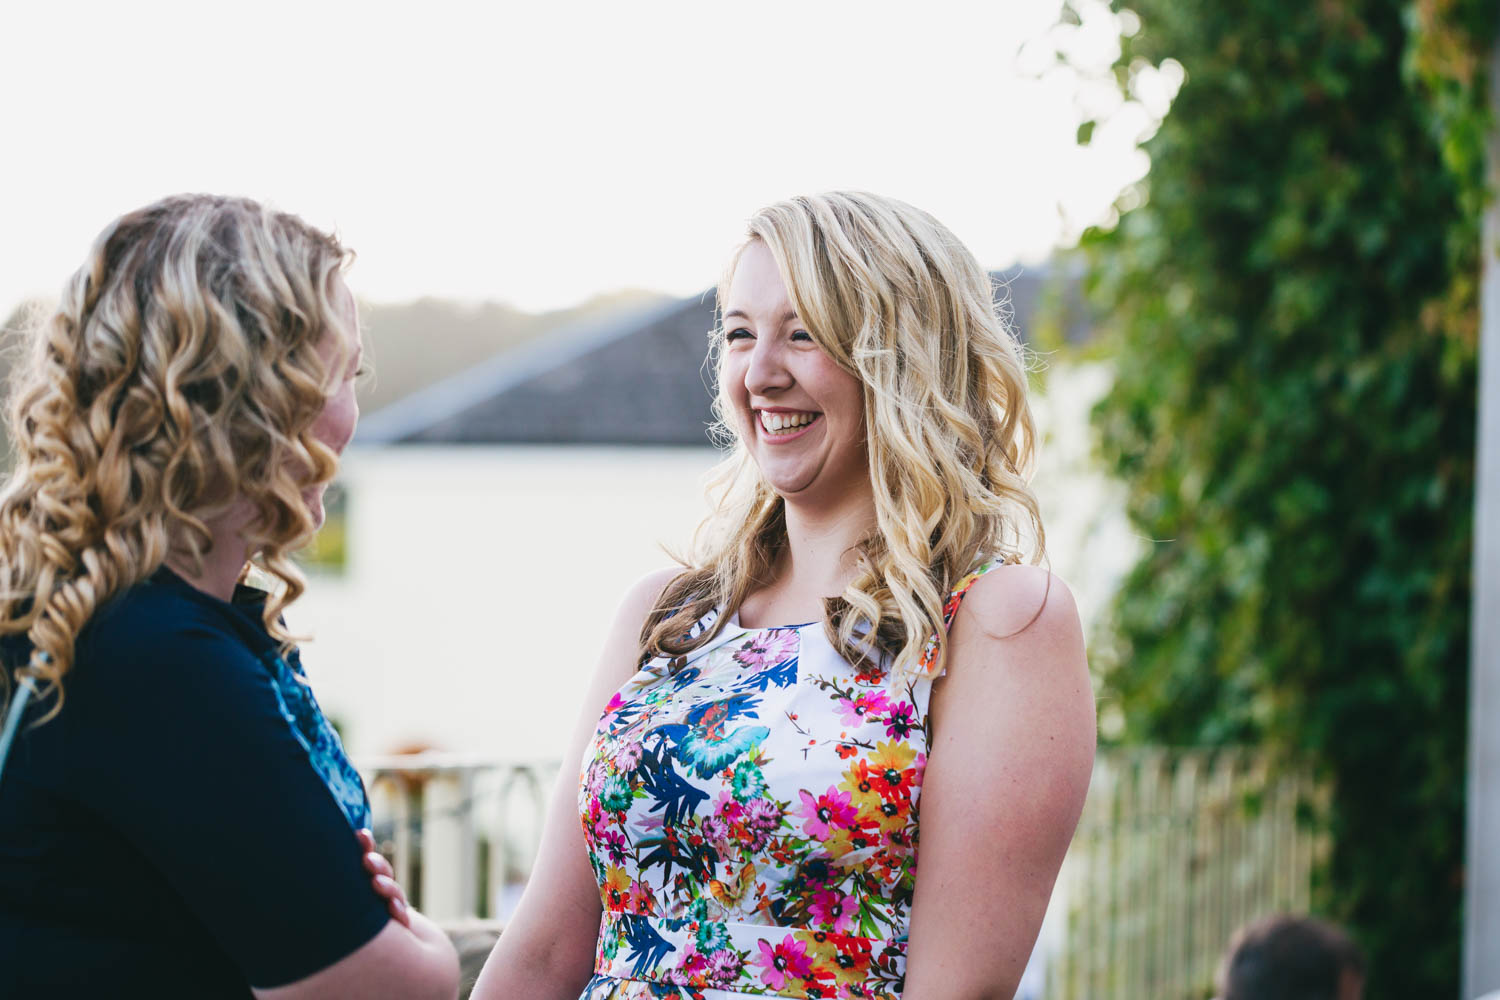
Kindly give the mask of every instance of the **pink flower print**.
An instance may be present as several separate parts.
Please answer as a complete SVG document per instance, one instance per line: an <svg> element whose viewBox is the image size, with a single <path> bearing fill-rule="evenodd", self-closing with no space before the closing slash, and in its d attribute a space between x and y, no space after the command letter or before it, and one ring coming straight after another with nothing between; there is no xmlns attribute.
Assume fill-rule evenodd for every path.
<svg viewBox="0 0 1500 1000"><path fill-rule="evenodd" d="M759 670L774 666L785 660L797 650L799 642L798 632L794 629L772 629L753 634L733 655L735 660L751 670Z"/></svg>
<svg viewBox="0 0 1500 1000"><path fill-rule="evenodd" d="M890 707L890 701L884 692L867 692L855 699L839 698L836 703L844 723L851 727L861 726L869 719L876 717Z"/></svg>
<svg viewBox="0 0 1500 1000"><path fill-rule="evenodd" d="M607 767L604 761L595 758L588 771L585 782L585 787L589 794L596 796L600 794L607 776Z"/></svg>
<svg viewBox="0 0 1500 1000"><path fill-rule="evenodd" d="M761 849L780 824L782 816L781 810L774 802L764 799L753 799L744 805L746 831L749 835L748 848L753 851Z"/></svg>
<svg viewBox="0 0 1500 1000"><path fill-rule="evenodd" d="M761 977L763 983L771 988L779 990L785 986L789 977L804 978L811 972L812 963L805 944L797 941L789 934L773 949L764 938L758 942L760 954L753 959L762 968Z"/></svg>
<svg viewBox="0 0 1500 1000"><path fill-rule="evenodd" d="M622 743L615 749L612 760L618 771L622 773L632 772L638 767L643 753L642 743L638 740L631 740Z"/></svg>
<svg viewBox="0 0 1500 1000"><path fill-rule="evenodd" d="M857 824L858 810L851 805L851 794L847 792L840 793L837 789L831 787L815 799L807 790L799 790L802 804L794 813L804 819L803 829L807 834L820 840L828 838L836 827L850 828Z"/></svg>
<svg viewBox="0 0 1500 1000"><path fill-rule="evenodd" d="M605 812L597 800L593 800L598 809L591 811L591 820L596 838L602 838L607 833L619 825L619 821L615 815Z"/></svg>
<svg viewBox="0 0 1500 1000"><path fill-rule="evenodd" d="M622 865L626 859L628 845L624 837L618 832L612 830L596 831L595 850L607 853L612 863L617 866Z"/></svg>
<svg viewBox="0 0 1500 1000"><path fill-rule="evenodd" d="M847 933L854 927L854 919L857 912L857 903L853 896L846 896L835 889L827 888L816 893L809 904L809 912L817 923L838 933Z"/></svg>
<svg viewBox="0 0 1500 1000"><path fill-rule="evenodd" d="M739 976L743 963L739 955L727 949L713 951L708 957L707 979L710 986L720 987L732 985Z"/></svg>
<svg viewBox="0 0 1500 1000"><path fill-rule="evenodd" d="M673 976L672 981L674 985L685 986L691 986L695 977L699 977L708 971L708 959L694 949L690 949L684 957L680 960L678 966L668 974Z"/></svg>
<svg viewBox="0 0 1500 1000"><path fill-rule="evenodd" d="M720 793L716 806L715 814L730 824L740 821L745 812L745 806L735 799L728 790Z"/></svg>
<svg viewBox="0 0 1500 1000"><path fill-rule="evenodd" d="M887 735L896 739L906 739L916 727L913 705L907 701L891 706L889 712L884 720Z"/></svg>
<svg viewBox="0 0 1500 1000"><path fill-rule="evenodd" d="M731 832L730 825L718 816L710 816L703 819L699 825L700 832L704 839L710 842L719 843L727 840Z"/></svg>

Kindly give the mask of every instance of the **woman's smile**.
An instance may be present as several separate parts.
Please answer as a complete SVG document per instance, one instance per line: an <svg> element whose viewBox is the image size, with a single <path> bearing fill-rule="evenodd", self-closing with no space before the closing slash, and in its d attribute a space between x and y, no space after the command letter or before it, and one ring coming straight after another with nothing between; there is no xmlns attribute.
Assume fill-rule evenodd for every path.
<svg viewBox="0 0 1500 1000"><path fill-rule="evenodd" d="M801 411L776 408L767 408L755 410L759 429L759 436L769 444L777 445L784 444L802 437L814 427L821 414L815 411Z"/></svg>

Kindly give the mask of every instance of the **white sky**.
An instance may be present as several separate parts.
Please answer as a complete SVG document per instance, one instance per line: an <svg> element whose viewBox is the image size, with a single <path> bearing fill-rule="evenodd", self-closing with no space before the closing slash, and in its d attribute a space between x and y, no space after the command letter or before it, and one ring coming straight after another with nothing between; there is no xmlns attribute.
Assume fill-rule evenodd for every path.
<svg viewBox="0 0 1500 1000"><path fill-rule="evenodd" d="M159 2L6 4L0 20L0 317L25 295L54 295L108 219L168 193L195 190L251 195L336 229L361 255L351 281L363 297L382 302L432 295L550 308L624 286L687 294L709 287L748 215L766 202L801 192L853 186L904 198L941 218L991 267L1036 260L1106 214L1120 189L1144 174L1147 160L1135 147L1151 116L1098 81L1053 63L1059 45L1081 66L1105 67L1117 53L1118 20L1095 1L1080 28L1046 34L1058 18L1059 0L799 2L487 3ZM1083 107L1113 115L1086 150L1073 142ZM1137 95L1159 114L1167 96L1144 91ZM1153 91L1176 89L1147 72Z"/></svg>

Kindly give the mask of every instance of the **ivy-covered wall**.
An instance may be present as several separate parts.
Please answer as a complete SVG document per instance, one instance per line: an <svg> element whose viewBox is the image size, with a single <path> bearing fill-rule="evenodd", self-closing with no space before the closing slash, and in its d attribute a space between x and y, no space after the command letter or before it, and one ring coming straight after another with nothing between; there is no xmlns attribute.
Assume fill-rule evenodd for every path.
<svg viewBox="0 0 1500 1000"><path fill-rule="evenodd" d="M1328 824L1333 849L1319 893L1322 912L1352 929L1371 960L1370 999L1456 996L1459 978L1480 224L1484 196L1485 68L1500 22L1495 0L1249 0L1236 4L1133 0L1142 28L1126 42L1117 75L1127 83L1132 65L1177 59L1187 78L1148 149L1152 162L1143 201L1110 230L1085 235L1093 298L1118 367L1118 382L1094 413L1103 459L1128 486L1130 518L1151 543L1118 594L1112 631L1096 647L1106 711L1124 720L1123 740L1202 745L1254 742L1314 763L1333 788Z"/></svg>

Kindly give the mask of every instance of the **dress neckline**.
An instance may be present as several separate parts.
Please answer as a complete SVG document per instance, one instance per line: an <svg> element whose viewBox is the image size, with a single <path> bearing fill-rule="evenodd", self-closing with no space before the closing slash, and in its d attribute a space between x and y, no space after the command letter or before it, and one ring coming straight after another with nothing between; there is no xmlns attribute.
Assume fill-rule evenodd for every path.
<svg viewBox="0 0 1500 1000"><path fill-rule="evenodd" d="M731 615L725 627L741 629L749 633L776 630L797 630L823 624L821 620L817 620L799 624L787 624L753 627L744 625L740 620L739 612L737 608Z"/></svg>

